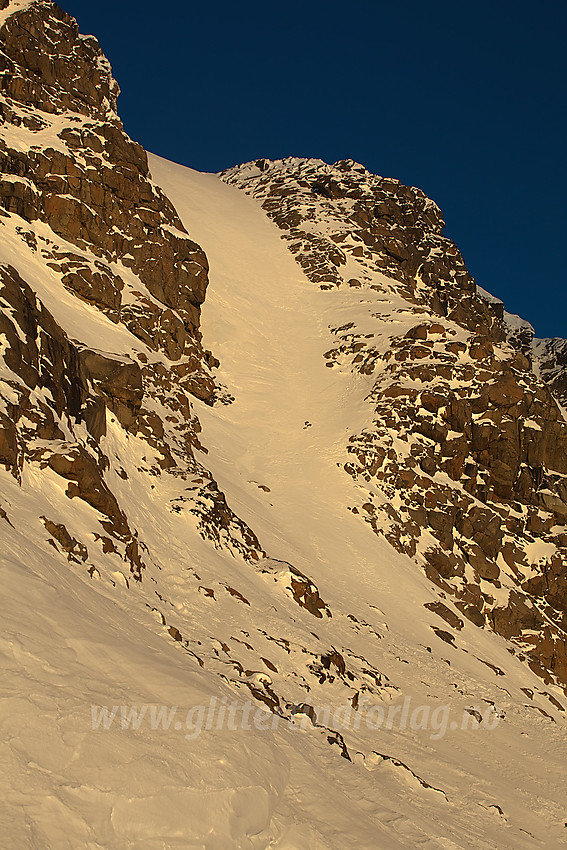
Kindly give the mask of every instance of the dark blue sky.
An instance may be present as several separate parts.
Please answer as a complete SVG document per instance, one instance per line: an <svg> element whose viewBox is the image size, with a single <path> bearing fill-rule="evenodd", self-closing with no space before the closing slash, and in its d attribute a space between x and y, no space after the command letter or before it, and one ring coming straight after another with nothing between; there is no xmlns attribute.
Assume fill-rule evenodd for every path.
<svg viewBox="0 0 567 850"><path fill-rule="evenodd" d="M567 336L565 263L567 178L565 165L567 8L564 2L420 2L308 0L301 2L183 2L176 0L117 4L115 0L61 0L61 5L78 19L82 31L98 36L123 90L118 107L128 133L153 152L200 170L215 171L259 157L312 156L330 162L349 157L365 164L371 171L420 187L442 207L447 224L445 233L457 242L477 283L503 299L508 309L532 321L539 336Z"/></svg>

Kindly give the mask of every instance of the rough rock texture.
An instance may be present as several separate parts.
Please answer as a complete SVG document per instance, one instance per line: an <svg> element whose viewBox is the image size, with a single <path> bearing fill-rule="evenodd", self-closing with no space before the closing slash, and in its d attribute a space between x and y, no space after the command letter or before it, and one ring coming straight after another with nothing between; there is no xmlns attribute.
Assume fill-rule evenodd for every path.
<svg viewBox="0 0 567 850"><path fill-rule="evenodd" d="M548 385L555 396L563 406L567 408L567 340L556 338L551 339L532 339L531 346L534 360L540 376Z"/></svg>
<svg viewBox="0 0 567 850"><path fill-rule="evenodd" d="M435 312L445 315L459 308L465 321L475 324L491 322L489 307L476 299L476 287L456 246L442 235L444 223L439 207L419 189L405 186L398 181L372 175L361 165L350 160L340 161L331 166L321 161L289 158L278 163L262 160L222 172L223 179L238 186L261 201L263 207L283 231L291 249L311 280L324 288L347 284L356 288L365 282L368 271L380 270L403 285L397 289L411 301L421 303L425 298ZM325 228L316 226L323 217Z"/></svg>
<svg viewBox="0 0 567 850"><path fill-rule="evenodd" d="M96 510L138 579L144 565L136 532L109 481L126 473L103 445L111 416L130 434L145 440L152 453L147 472L154 475L167 471L178 477L202 474L203 494L195 508L205 536L218 536L215 518L223 523L227 537L236 528L243 553L259 544L226 504L214 481L194 458L200 427L192 408L193 396L211 405L219 391L210 372L218 362L200 346L199 307L205 296L208 264L202 249L188 237L171 203L151 181L146 152L126 135L115 110L119 88L95 38L80 35L75 20L50 1L38 0L4 5L0 20L0 233L4 254L13 262L0 266L0 351L2 355L0 429L0 462L18 478L26 464L35 463L68 481L67 496L79 498ZM214 509L208 502L209 493L215 496Z"/></svg>
<svg viewBox="0 0 567 850"><path fill-rule="evenodd" d="M354 321L332 329L337 344L326 353L327 367L351 370L367 377L375 415L362 432L349 436L346 470L360 481L380 489L362 505L352 507L373 529L422 564L429 578L456 599L457 608L476 625L490 627L514 641L545 680L554 677L567 684L567 658L564 641L567 604L567 424L557 399L564 400L564 341L542 341L536 349L541 367L534 372L531 325L507 316L499 300L480 296L456 246L442 235L443 221L439 208L418 189L373 175L351 159L328 165L320 161L289 158L281 161L260 160L224 171L222 178L257 199L276 224L310 280L323 289L347 288L372 292L380 307L361 328Z"/></svg>
<svg viewBox="0 0 567 850"><path fill-rule="evenodd" d="M29 222L44 222L69 245L39 245L39 249L52 268L61 272L64 286L124 324L151 347L165 352L172 360L188 354L199 360L199 306L203 301L207 284L207 260L199 246L190 240L171 204L150 181L146 151L127 137L116 114L117 84L95 38L80 36L75 20L50 2L35 2L8 18L2 27L0 47L0 148L0 188L2 208Z"/></svg>

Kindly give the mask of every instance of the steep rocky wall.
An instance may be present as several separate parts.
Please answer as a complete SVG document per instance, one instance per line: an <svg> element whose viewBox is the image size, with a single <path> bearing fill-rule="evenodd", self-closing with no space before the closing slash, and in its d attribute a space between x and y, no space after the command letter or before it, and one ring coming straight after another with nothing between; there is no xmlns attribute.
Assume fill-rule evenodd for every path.
<svg viewBox="0 0 567 850"><path fill-rule="evenodd" d="M200 427L192 406L194 396L210 405L218 392L211 371L217 361L202 349L198 321L208 282L206 254L190 239L170 202L152 181L145 151L128 137L115 110L119 89L96 38L80 34L75 20L48 0L15 0L3 4L0 20L0 312L0 392L3 402L0 418L0 462L18 479L27 463L50 469L69 482L67 495L79 498L100 513L102 525L139 579L143 568L139 530L129 527L128 510L110 483L115 474L124 475L119 458L110 457L104 443L108 418L113 415L127 433L145 440L152 455L151 475L167 473L183 479L194 473L202 475L204 498L196 497L203 536L218 538L218 523L239 528L238 537L249 534L233 514L213 480L194 458Z"/></svg>
<svg viewBox="0 0 567 850"><path fill-rule="evenodd" d="M331 166L319 160L290 158L279 161L260 160L222 172L222 179L241 188L259 200L270 217L277 223L296 258L311 280L324 289L345 284L357 288L369 282L371 274L379 271L401 284L396 289L411 303L427 303L436 314L453 316L479 334L491 331L503 339L502 328L494 323L494 316L502 313L502 309L477 298L475 284L456 245L443 235L444 221L439 207L418 188L405 186L398 180L371 175L364 166L349 160L342 160Z"/></svg>
<svg viewBox="0 0 567 850"><path fill-rule="evenodd" d="M553 394L563 406L567 408L567 340L556 338L550 339L530 339L533 358L535 362L535 367L541 377L549 386Z"/></svg>
<svg viewBox="0 0 567 850"><path fill-rule="evenodd" d="M139 145L128 138L116 113L117 85L96 38L79 35L76 21L54 4L37 0L7 18L0 32L0 190L2 208L29 222L45 222L55 234L78 248L78 252L53 248L43 256L62 273L64 286L125 325L148 344L175 360L184 355L202 356L199 346L199 307L205 296L208 266L204 253L187 235L172 205L151 182L146 153ZM133 272L143 286L130 298L123 277L115 267L116 262ZM83 252L95 255L88 262Z"/></svg>

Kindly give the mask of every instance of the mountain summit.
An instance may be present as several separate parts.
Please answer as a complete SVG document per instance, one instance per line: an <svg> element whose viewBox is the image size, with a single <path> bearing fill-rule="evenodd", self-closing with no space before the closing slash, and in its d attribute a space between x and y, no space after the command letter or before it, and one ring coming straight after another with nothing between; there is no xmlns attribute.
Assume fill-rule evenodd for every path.
<svg viewBox="0 0 567 850"><path fill-rule="evenodd" d="M455 244L444 236L441 210L418 189L374 175L353 160L261 159L214 174L201 174L147 153L127 136L116 112L118 87L96 39L80 35L76 21L48 0L0 0L0 525L2 537L4 736L2 846L18 848L174 848L316 850L360 848L534 848L564 843L564 757L566 738L567 485L566 340L534 340L531 326L475 285Z"/></svg>

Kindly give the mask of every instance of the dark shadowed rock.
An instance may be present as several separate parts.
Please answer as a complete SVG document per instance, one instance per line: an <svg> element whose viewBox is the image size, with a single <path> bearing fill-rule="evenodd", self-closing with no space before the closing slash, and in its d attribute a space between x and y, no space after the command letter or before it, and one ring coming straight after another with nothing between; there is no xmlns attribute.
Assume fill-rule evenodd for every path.
<svg viewBox="0 0 567 850"><path fill-rule="evenodd" d="M104 398L107 405L116 415L120 422L127 429L135 431L142 401L143 394L142 377L140 366L133 361L118 357L112 358L99 352L82 348L79 353L87 374L93 383L95 390Z"/></svg>

